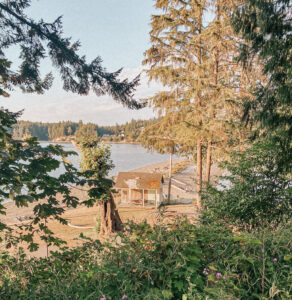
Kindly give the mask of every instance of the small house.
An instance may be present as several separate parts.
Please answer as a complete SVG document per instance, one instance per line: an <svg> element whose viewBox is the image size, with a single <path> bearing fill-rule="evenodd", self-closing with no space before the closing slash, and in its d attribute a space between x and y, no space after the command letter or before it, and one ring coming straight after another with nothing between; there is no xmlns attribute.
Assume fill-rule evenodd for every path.
<svg viewBox="0 0 292 300"><path fill-rule="evenodd" d="M163 182L164 182L162 174L154 173L130 172L119 172L114 189L119 192L117 197L119 205L130 205L153 206L158 206L162 202L163 198Z"/></svg>

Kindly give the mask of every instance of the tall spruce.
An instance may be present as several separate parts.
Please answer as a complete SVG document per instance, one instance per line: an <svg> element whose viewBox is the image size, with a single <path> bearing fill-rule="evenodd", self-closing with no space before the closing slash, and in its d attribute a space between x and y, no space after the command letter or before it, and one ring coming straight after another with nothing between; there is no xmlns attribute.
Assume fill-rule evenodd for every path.
<svg viewBox="0 0 292 300"><path fill-rule="evenodd" d="M226 1L180 1L162 0L156 2L156 8L161 10L161 14L152 16L152 29L150 33L152 45L145 53L146 58L143 63L149 67L148 73L150 80L158 80L166 86L166 91L160 93L149 99L156 110L163 111L165 106L172 106L168 111L175 121L169 130L173 130L179 138L179 143L181 150L193 155L197 170L196 187L198 208L202 207L200 193L202 186L202 164L203 156L206 156L206 181L210 181L211 159L212 155L221 156L228 148L235 145L234 139L238 141L241 137L241 131L239 95L246 91L252 81L247 81L248 77L243 74L240 67L233 59L237 54L238 38L234 34L229 21L230 8L228 11L228 6L233 4ZM206 148L208 153L203 153Z"/></svg>
<svg viewBox="0 0 292 300"><path fill-rule="evenodd" d="M150 33L152 46L145 54L146 58L143 63L151 66L148 72L150 80L155 79L161 82L170 89L150 99L155 108L162 111L165 103L170 101L173 103L171 113L176 122L179 122L181 102L194 100L194 104L200 111L202 102L202 55L203 57L201 33L203 25L203 10L206 5L206 1L174 1L164 0L160 1L156 1L155 8L162 10L161 15L152 15L152 29ZM202 178L202 154L201 137L198 135L193 138L197 140L197 205L201 209L201 203L200 194ZM187 88L186 84L189 80L190 73L192 78L196 76L196 86ZM188 90L192 90L192 98L186 99L180 95ZM192 52L188 52L188 46L194 42L196 38L197 46L193 47ZM197 122L201 122L199 114ZM171 130L175 129L172 123Z"/></svg>

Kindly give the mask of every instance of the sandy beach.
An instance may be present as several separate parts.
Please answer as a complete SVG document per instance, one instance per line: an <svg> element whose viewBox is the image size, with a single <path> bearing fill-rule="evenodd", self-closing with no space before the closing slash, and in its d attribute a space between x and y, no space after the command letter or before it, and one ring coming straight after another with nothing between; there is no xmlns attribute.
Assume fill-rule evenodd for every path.
<svg viewBox="0 0 292 300"><path fill-rule="evenodd" d="M196 197L195 188L195 172L193 164L183 159L178 159L173 161L173 170L175 171L176 167L184 170L181 170L172 176L172 190L171 195L172 205L166 206L166 210L165 215L170 216L185 215L189 217L196 217L196 207L192 203ZM74 209L66 208L62 217L66 219L73 227L68 225L63 225L54 220L49 221L48 226L54 232L56 236L66 241L68 247L74 247L82 244L84 242L78 238L81 233L90 238L99 238L94 228L96 215L99 214L99 207L95 206L88 208L83 205ZM131 220L137 222L146 221L151 224L157 222L159 214L157 208L129 207L119 207L119 213L123 222ZM33 207L37 204L31 203L26 207L18 207L12 202L5 204L6 210L6 215L0 217L0 221L11 226L25 222L33 215ZM163 192L166 198L168 185L169 161L159 163L133 170L133 172L151 172L161 173L165 175L163 187ZM27 254L34 256L42 256L46 255L46 245L38 239L37 241L40 245L39 251ZM85 191L73 188L72 193L81 201L85 200L87 196ZM214 166L212 180L215 180L217 176L221 174L220 170ZM81 226L86 228L75 228L74 226ZM52 247L50 250L54 250Z"/></svg>

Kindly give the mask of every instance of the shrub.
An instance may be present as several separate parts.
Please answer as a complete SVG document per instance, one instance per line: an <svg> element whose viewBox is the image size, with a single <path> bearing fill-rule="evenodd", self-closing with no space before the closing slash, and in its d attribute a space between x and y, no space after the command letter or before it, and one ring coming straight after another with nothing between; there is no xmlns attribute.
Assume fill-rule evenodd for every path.
<svg viewBox="0 0 292 300"><path fill-rule="evenodd" d="M185 300L202 299L291 299L292 294L291 239L291 224L271 233L266 232L264 243L258 233L246 233L234 234L228 227L224 227L213 224L197 226L191 224L185 220L177 220L173 223L166 225L161 224L151 227L147 223L136 224L130 223L125 225L125 230L114 238L112 242L102 244L98 241L89 241L84 246L73 249L64 249L59 253L53 253L49 258L27 259L21 252L16 259L3 253L1 256L0 275L0 299L104 299L103 294L107 300L114 299L140 299L181 299Z"/></svg>
<svg viewBox="0 0 292 300"><path fill-rule="evenodd" d="M244 229L256 229L268 228L273 229L291 219L292 215L292 184L291 175L283 173L281 168L278 167L277 156L280 150L275 145L265 141L254 145L243 153L234 153L231 162L224 163L223 167L229 171L229 175L222 177L217 187L209 187L203 196L207 210L205 217L208 215L211 219L224 222Z"/></svg>
<svg viewBox="0 0 292 300"><path fill-rule="evenodd" d="M273 232L237 232L235 235L228 227L224 227L212 224L213 225L204 225L199 228L197 232L197 238L201 240L200 246L204 254L202 261L204 265L204 272L207 279L204 291L205 295L209 295L209 299L290 299L292 295L292 270L291 261L292 257L291 253L292 245L292 228L290 223Z"/></svg>
<svg viewBox="0 0 292 300"><path fill-rule="evenodd" d="M1 284L0 297L15 299L101 299L103 294L108 299L121 299L125 293L129 299L181 299L187 290L201 294L204 285L202 273L200 269L201 253L200 248L195 238L193 227L187 221L173 223L171 228L166 225L151 227L145 223L137 225L133 224L126 225L125 232L119 235L113 243L102 244L97 241L88 243L82 247L70 250L65 250L61 253L55 253L47 259L32 259L28 260L22 256L17 259L3 255L1 259L5 262L1 265Z"/></svg>

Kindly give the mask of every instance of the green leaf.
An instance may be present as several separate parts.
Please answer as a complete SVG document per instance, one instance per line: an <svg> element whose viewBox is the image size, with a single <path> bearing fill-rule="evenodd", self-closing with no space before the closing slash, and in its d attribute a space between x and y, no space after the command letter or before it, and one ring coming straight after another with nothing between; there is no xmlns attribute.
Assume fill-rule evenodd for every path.
<svg viewBox="0 0 292 300"><path fill-rule="evenodd" d="M292 254L287 254L289 255L285 255L284 258L285 261L290 261L292 258Z"/></svg>
<svg viewBox="0 0 292 300"><path fill-rule="evenodd" d="M173 296L173 292L172 294L171 290L164 290L163 289L162 294L165 299L171 299Z"/></svg>
<svg viewBox="0 0 292 300"><path fill-rule="evenodd" d="M182 281L174 281L174 285L179 291L183 290L184 282Z"/></svg>

